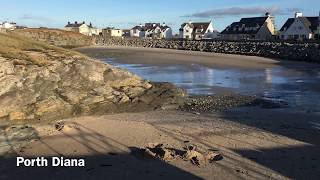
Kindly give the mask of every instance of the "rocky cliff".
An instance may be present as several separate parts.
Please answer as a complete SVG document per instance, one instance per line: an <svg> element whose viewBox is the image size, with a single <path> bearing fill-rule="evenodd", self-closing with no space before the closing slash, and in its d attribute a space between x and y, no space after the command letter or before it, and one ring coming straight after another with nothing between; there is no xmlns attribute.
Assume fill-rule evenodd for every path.
<svg viewBox="0 0 320 180"><path fill-rule="evenodd" d="M245 55L267 57L279 59L284 59L300 61L316 62L320 63L320 47L319 42L306 43L302 42L271 42L249 41L194 41L172 40L161 40L139 39L117 39L103 38L101 37L96 40L97 45L110 46L118 46L141 47L160 48L184 50L199 51L211 52L216 53L239 54Z"/></svg>
<svg viewBox="0 0 320 180"><path fill-rule="evenodd" d="M115 68L109 65L75 52L38 42L33 41L13 34L4 34L0 33L0 119L17 120L50 120L80 115L99 114L129 111L136 111L160 108L172 108L178 106L180 100L185 95L184 91L170 84L164 83L152 83L144 80L139 77L124 70Z"/></svg>

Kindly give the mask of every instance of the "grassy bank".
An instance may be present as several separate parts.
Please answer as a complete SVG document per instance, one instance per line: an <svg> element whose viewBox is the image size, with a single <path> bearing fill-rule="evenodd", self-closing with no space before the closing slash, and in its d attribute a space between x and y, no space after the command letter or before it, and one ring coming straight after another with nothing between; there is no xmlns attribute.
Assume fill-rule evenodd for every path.
<svg viewBox="0 0 320 180"><path fill-rule="evenodd" d="M14 60L15 59L22 59L27 60L34 64L41 65L45 65L49 63L50 57L50 56L45 57L47 58L39 58L38 56L34 56L31 52L38 52L45 53L49 51L55 51L55 52L67 55L70 55L81 54L79 53L67 50L66 49L50 45L43 42L38 42L15 33L0 33L0 55L5 58Z"/></svg>

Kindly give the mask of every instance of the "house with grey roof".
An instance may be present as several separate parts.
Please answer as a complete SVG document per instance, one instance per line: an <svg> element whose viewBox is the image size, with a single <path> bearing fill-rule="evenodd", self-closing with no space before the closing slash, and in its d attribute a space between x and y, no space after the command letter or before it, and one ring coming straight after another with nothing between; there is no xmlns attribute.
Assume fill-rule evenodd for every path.
<svg viewBox="0 0 320 180"><path fill-rule="evenodd" d="M145 23L145 25L144 26L140 25L141 26L136 26L130 30L131 37L145 38L152 39L171 39L172 37L172 29L164 23L162 25L159 23Z"/></svg>
<svg viewBox="0 0 320 180"><path fill-rule="evenodd" d="M130 37L140 38L144 38L145 36L145 31L146 33L144 26L143 27L141 23L139 26L137 26L133 27L130 31Z"/></svg>
<svg viewBox="0 0 320 180"><path fill-rule="evenodd" d="M91 22L88 26L84 21L81 23L79 23L76 21L73 23L68 22L68 23L64 28L64 30L69 31L71 31L83 34L89 36L95 35L99 35L101 32L101 30L93 26Z"/></svg>
<svg viewBox="0 0 320 180"><path fill-rule="evenodd" d="M298 40L315 39L319 39L320 29L320 13L319 16L309 17L303 16L303 14L299 12L296 12L294 18L289 18L280 30L280 39L287 40Z"/></svg>
<svg viewBox="0 0 320 180"><path fill-rule="evenodd" d="M221 32L221 39L234 40L252 39L259 40L269 40L274 39L274 38L276 34L275 25L273 17L268 13L266 13L265 16L261 17L257 17L243 18L238 22L234 22Z"/></svg>
<svg viewBox="0 0 320 180"><path fill-rule="evenodd" d="M145 37L151 39L171 39L172 37L172 31L171 27L167 26L164 22L162 25L159 23L146 23L144 27L145 27L146 32Z"/></svg>
<svg viewBox="0 0 320 180"><path fill-rule="evenodd" d="M213 24L210 20L210 22L191 22L190 20L190 22L182 24L180 29L179 30L179 38L182 39L193 40L212 39L217 38L219 34L217 30L214 29Z"/></svg>

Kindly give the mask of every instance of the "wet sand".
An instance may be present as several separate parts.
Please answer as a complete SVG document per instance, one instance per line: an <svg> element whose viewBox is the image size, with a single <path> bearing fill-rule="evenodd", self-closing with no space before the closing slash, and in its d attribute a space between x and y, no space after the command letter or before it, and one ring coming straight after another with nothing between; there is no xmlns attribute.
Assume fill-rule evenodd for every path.
<svg viewBox="0 0 320 180"><path fill-rule="evenodd" d="M183 51L163 49L139 48L109 47L91 47L87 48L81 48L77 50L102 61L127 70L136 74L148 80L158 82L170 82L179 87L186 89L189 94L202 95L215 95L232 93L253 96L287 102L291 108L295 108L299 111L311 112L320 112L320 106L317 100L320 98L320 88L319 84L320 78L320 65L316 64L297 62L250 56L219 54L204 52Z"/></svg>
<svg viewBox="0 0 320 180"><path fill-rule="evenodd" d="M319 65L312 64L303 62L298 62L283 60L268 58L253 56L248 56L229 54L212 53L208 52L188 51L166 49L148 48L122 47L106 47L96 46L92 47L75 48L75 50L94 56L101 57L101 51L106 49L105 54L119 59L121 63L136 64L151 64L155 65L186 64L195 63L211 67L222 68L228 68L259 69L263 69L277 66L278 65L284 65L292 67L301 66L301 65L309 67L320 67Z"/></svg>

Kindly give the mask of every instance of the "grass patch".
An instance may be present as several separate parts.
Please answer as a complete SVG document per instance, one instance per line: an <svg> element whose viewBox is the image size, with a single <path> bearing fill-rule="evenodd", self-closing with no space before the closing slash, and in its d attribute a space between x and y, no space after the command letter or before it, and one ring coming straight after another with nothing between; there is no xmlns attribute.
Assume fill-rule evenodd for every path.
<svg viewBox="0 0 320 180"><path fill-rule="evenodd" d="M81 54L80 53L69 50L62 48L50 45L45 43L32 40L14 33L0 33L0 56L1 56L8 59L17 59L26 60L31 62L34 64L41 66L47 65L52 59L48 55L47 58L40 58L31 54L30 52L46 53L50 51L53 51L66 56L78 55L85 56Z"/></svg>

